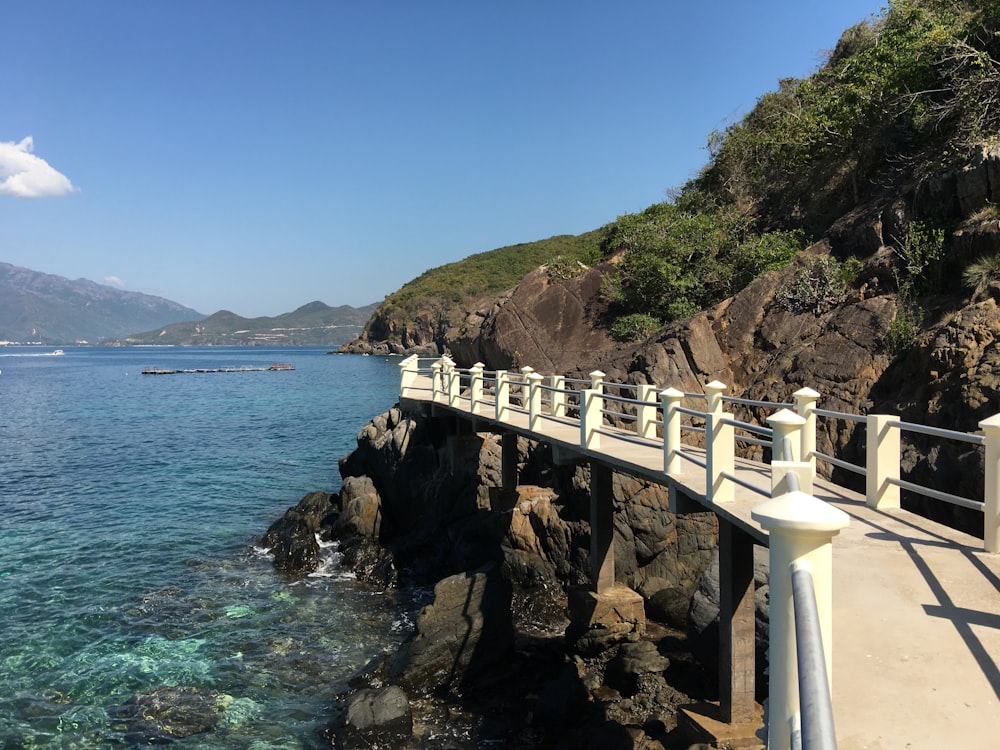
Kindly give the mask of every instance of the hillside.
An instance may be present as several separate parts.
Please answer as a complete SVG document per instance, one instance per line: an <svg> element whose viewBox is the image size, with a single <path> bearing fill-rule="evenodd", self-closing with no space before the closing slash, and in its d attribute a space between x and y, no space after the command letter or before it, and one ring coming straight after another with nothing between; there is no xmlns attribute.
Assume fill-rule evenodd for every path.
<svg viewBox="0 0 1000 750"><path fill-rule="evenodd" d="M532 270L545 263L558 275L576 275L585 265L600 259L600 232L594 231L577 236L561 235L538 241L514 245L472 255L462 260L429 270L391 294L378 306L359 338L343 349L352 352L386 351L397 353L408 351L441 351L451 326L460 326L468 312L513 287Z"/></svg>
<svg viewBox="0 0 1000 750"><path fill-rule="evenodd" d="M244 318L228 311L221 311L201 320L175 323L142 333L133 333L118 339L115 343L131 345L169 345L192 346L227 345L297 345L338 346L356 337L375 308L374 304L359 308L347 306L331 307L315 300L289 313L273 317Z"/></svg>
<svg viewBox="0 0 1000 750"><path fill-rule="evenodd" d="M0 262L0 340L25 343L36 342L50 345L69 344L81 342L96 343L100 340L122 336L132 331L203 317L201 313L160 297L122 290L83 279L72 280Z"/></svg>

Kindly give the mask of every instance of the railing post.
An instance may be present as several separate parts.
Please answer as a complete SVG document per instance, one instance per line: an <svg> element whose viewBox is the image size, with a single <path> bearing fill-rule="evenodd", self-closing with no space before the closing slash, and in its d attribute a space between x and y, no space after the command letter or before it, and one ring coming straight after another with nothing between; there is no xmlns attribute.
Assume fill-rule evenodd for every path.
<svg viewBox="0 0 1000 750"><path fill-rule="evenodd" d="M642 438L651 440L656 438L656 418L657 406L655 401L656 386L643 384L637 387L637 398L640 403L637 408L637 435Z"/></svg>
<svg viewBox="0 0 1000 750"><path fill-rule="evenodd" d="M542 384L544 380L544 376L536 372L532 372L527 376L528 384L528 400L529 422L529 429L534 432L539 432L541 428L542 413Z"/></svg>
<svg viewBox="0 0 1000 750"><path fill-rule="evenodd" d="M805 563L812 569L827 677L832 687L832 538L849 524L849 516L841 510L804 492L794 491L779 496L758 505L751 512L751 517L769 532L769 674L768 749L773 750L789 750L791 743L789 728L794 717L800 713L797 657L792 586L792 567Z"/></svg>
<svg viewBox="0 0 1000 750"><path fill-rule="evenodd" d="M807 419L787 409L781 409L766 419L772 430L772 455L771 466L772 496L780 495L790 490L786 478L789 473L794 473L798 480L798 489L808 493L812 493L813 481L813 473L808 462L801 460L801 431L805 428ZM784 446L790 446L791 455L785 455Z"/></svg>
<svg viewBox="0 0 1000 750"><path fill-rule="evenodd" d="M716 503L733 501L734 497L734 484L723 475L733 473L735 464L735 447L734 428L723 421L730 416L724 412L722 395L728 386L718 381L713 381L704 387L708 398L708 411L706 415L706 459L707 469L706 500Z"/></svg>
<svg viewBox="0 0 1000 750"><path fill-rule="evenodd" d="M550 386L554 389L551 394L551 414L555 417L565 417L566 413L566 395L563 391L565 390L565 377L561 375L550 375Z"/></svg>
<svg viewBox="0 0 1000 750"><path fill-rule="evenodd" d="M892 484L890 480L898 480L900 475L900 429L889 424L900 419L895 415L879 415L869 414L867 418L866 503L869 508L900 508L900 493L898 485Z"/></svg>
<svg viewBox="0 0 1000 750"><path fill-rule="evenodd" d="M528 404L528 397L527 388L529 381L529 376L536 371L533 368L529 366L524 366L520 369L521 375L520 406L523 408L527 408Z"/></svg>
<svg viewBox="0 0 1000 750"><path fill-rule="evenodd" d="M408 390L414 386L418 373L418 359L416 355L412 355L399 362L400 374L400 398L405 398Z"/></svg>
<svg viewBox="0 0 1000 750"><path fill-rule="evenodd" d="M683 391L670 387L661 392L660 396L661 400L664 425L663 429L664 445L664 472L672 477L680 473L681 459L679 454L681 450L681 427L682 415L679 408L684 397Z"/></svg>
<svg viewBox="0 0 1000 750"><path fill-rule="evenodd" d="M482 402L483 396L483 380L484 364L481 362L476 362L470 369L470 412L476 414Z"/></svg>
<svg viewBox="0 0 1000 750"><path fill-rule="evenodd" d="M452 408L458 408L461 390L461 372L452 366L447 370L448 386L448 405Z"/></svg>
<svg viewBox="0 0 1000 750"><path fill-rule="evenodd" d="M979 425L985 432L984 498L984 547L987 552L995 553L1000 551L1000 413L980 422Z"/></svg>
<svg viewBox="0 0 1000 750"><path fill-rule="evenodd" d="M603 384L606 374L598 369L589 374L591 381L591 389L598 391L603 391Z"/></svg>
<svg viewBox="0 0 1000 750"><path fill-rule="evenodd" d="M599 431L603 423L603 395L601 390L586 389L581 392L580 401L580 427L581 433L580 442L582 448L596 450L600 448L601 437Z"/></svg>
<svg viewBox="0 0 1000 750"><path fill-rule="evenodd" d="M507 421L509 412L510 384L508 371L504 370L496 370L495 411L495 417L498 422Z"/></svg>
<svg viewBox="0 0 1000 750"><path fill-rule="evenodd" d="M816 476L816 417L815 410L820 394L813 389L806 387L796 391L793 395L796 406L796 412L806 420L801 432L800 460L809 462L812 475Z"/></svg>
<svg viewBox="0 0 1000 750"><path fill-rule="evenodd" d="M438 393L444 391L442 373L443 365L441 360L437 360L431 365L432 375L432 395L431 400L435 401Z"/></svg>

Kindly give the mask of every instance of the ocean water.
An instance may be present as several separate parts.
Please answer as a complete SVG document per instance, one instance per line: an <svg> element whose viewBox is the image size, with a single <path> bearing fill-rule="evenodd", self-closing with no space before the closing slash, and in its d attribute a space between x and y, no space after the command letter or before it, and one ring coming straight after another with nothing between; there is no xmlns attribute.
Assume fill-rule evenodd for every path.
<svg viewBox="0 0 1000 750"><path fill-rule="evenodd" d="M69 347L61 357L39 347L0 347L0 748L126 748L135 742L119 708L133 695L170 685L217 692L222 712L216 729L176 741L176 746L198 748L309 748L321 745L317 734L345 677L405 636L409 623L398 615L400 603L359 584L338 568L335 548L327 549L320 572L296 582L281 577L256 543L269 524L310 490L339 490L338 460L355 446L355 436L367 420L394 404L399 383L396 359L329 355L321 348L129 348ZM295 371L142 375L142 368L264 367L275 361L292 363Z"/></svg>

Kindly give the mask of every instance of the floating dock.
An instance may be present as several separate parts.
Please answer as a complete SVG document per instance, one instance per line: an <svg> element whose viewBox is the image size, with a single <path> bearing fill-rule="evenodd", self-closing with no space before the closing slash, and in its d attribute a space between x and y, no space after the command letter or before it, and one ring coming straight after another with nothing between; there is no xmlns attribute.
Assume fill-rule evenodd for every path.
<svg viewBox="0 0 1000 750"><path fill-rule="evenodd" d="M165 375L182 374L205 373L225 373L248 372L273 371L288 371L296 369L290 363L273 363L266 367L253 367L249 366L233 367L205 368L183 369L176 369L153 367L147 367L142 370L142 375Z"/></svg>

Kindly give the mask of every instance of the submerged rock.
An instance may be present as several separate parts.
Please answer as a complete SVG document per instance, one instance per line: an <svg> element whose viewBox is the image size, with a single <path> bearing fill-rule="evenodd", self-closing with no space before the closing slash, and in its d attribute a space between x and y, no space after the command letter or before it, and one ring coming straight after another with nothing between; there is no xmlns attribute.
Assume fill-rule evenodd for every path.
<svg viewBox="0 0 1000 750"><path fill-rule="evenodd" d="M136 744L167 744L175 740L212 730L217 725L231 697L209 690L192 686L163 686L148 692L134 695L118 709L117 715L128 742Z"/></svg>

